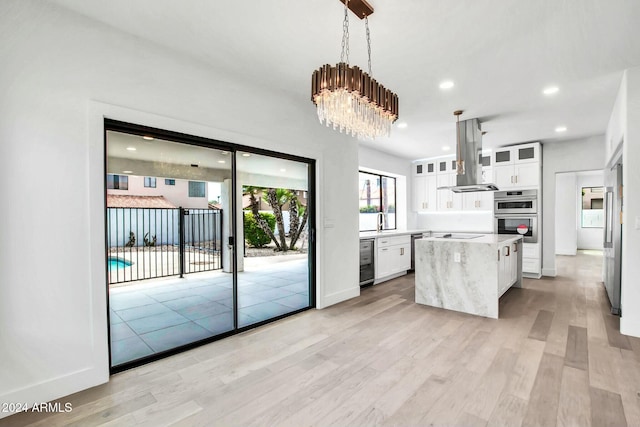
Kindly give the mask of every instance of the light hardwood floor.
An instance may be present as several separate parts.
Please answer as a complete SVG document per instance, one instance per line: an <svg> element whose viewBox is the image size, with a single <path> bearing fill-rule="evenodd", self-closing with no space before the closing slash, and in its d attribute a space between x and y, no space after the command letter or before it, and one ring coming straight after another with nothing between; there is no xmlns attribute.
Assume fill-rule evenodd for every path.
<svg viewBox="0 0 640 427"><path fill-rule="evenodd" d="M499 321L414 304L413 274L362 291L362 296L324 310L311 310L276 323L113 376L110 383L58 400L73 405L72 412L64 414L22 413L0 420L0 426L103 426L164 425L187 426L330 426L414 425L507 426L640 426L640 340L618 334L618 317L611 316L601 279L601 256L581 252L577 257L558 257L559 276L553 279L525 280L523 289L511 289L501 298Z"/></svg>

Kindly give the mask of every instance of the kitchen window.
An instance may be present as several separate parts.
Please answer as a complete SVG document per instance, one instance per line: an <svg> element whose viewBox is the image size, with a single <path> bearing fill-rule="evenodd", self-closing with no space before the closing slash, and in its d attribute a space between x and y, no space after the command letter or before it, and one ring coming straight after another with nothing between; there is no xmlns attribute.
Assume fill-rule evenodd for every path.
<svg viewBox="0 0 640 427"><path fill-rule="evenodd" d="M396 178L380 174L359 171L359 185L360 231L377 231L377 222L381 220L382 230L391 230L396 229Z"/></svg>

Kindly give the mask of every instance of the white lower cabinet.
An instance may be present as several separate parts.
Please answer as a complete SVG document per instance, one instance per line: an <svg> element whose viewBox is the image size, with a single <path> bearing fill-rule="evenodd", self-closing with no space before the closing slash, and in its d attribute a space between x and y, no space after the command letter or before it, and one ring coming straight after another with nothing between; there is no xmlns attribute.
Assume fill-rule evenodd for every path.
<svg viewBox="0 0 640 427"><path fill-rule="evenodd" d="M376 239L376 243L377 247L376 252L375 268L376 272L375 276L376 280L399 273L403 273L411 268L411 235L403 235L405 236L381 237Z"/></svg>
<svg viewBox="0 0 640 427"><path fill-rule="evenodd" d="M524 243L523 248L523 264L522 268L524 274L527 274L527 277L534 277L538 278L541 277L541 250L540 243Z"/></svg>
<svg viewBox="0 0 640 427"><path fill-rule="evenodd" d="M498 251L498 296L500 296L506 292L518 279L518 251L520 246L516 243L502 245Z"/></svg>

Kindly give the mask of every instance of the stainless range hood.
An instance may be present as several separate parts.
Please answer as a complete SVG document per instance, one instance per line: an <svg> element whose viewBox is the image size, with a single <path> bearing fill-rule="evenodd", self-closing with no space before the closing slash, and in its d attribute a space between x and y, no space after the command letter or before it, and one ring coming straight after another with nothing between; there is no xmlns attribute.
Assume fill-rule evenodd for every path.
<svg viewBox="0 0 640 427"><path fill-rule="evenodd" d="M475 118L457 122L457 163L461 160L464 162L464 174L456 174L456 186L444 187L440 187L437 189L448 189L457 193L487 191L494 191L498 190L496 185L489 183L482 183L482 165L480 160L482 152L482 135L479 120ZM461 112L456 112L458 117Z"/></svg>

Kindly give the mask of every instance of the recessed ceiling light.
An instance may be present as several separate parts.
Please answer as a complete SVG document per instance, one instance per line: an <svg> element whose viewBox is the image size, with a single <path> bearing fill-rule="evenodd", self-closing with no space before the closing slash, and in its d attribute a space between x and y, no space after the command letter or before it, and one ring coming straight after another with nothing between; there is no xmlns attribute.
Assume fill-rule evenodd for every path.
<svg viewBox="0 0 640 427"><path fill-rule="evenodd" d="M449 80L448 80L440 83L439 87L441 88L439 89L451 89L453 86L454 88L454 82Z"/></svg>
<svg viewBox="0 0 640 427"><path fill-rule="evenodd" d="M450 149L450 147L448 146L442 146L442 150L445 151L449 151Z"/></svg>
<svg viewBox="0 0 640 427"><path fill-rule="evenodd" d="M567 131L567 127L565 126L559 126L555 128L555 132L558 132L559 133Z"/></svg>
<svg viewBox="0 0 640 427"><path fill-rule="evenodd" d="M548 86L550 87L546 87L543 91L543 94L547 95L547 96L556 94L559 90L560 89L556 86Z"/></svg>
<svg viewBox="0 0 640 427"><path fill-rule="evenodd" d="M248 153L243 153L242 156L245 157L249 157L252 155Z"/></svg>
<svg viewBox="0 0 640 427"><path fill-rule="evenodd" d="M396 126L401 129L407 128L408 124L405 122L399 122Z"/></svg>
<svg viewBox="0 0 640 427"><path fill-rule="evenodd" d="M219 163L223 164L227 162L224 160L218 160L218 164Z"/></svg>
<svg viewBox="0 0 640 427"><path fill-rule="evenodd" d="M222 151L221 153L222 155L226 155L229 153L226 151Z"/></svg>
<svg viewBox="0 0 640 427"><path fill-rule="evenodd" d="M125 170L121 172L127 174L131 174L134 172L129 170Z"/></svg>
<svg viewBox="0 0 640 427"><path fill-rule="evenodd" d="M131 151L136 151L138 150L134 147L127 147L126 150Z"/></svg>
<svg viewBox="0 0 640 427"><path fill-rule="evenodd" d="M141 137L144 139L150 141L155 139L154 137L145 135L146 136Z"/></svg>
<svg viewBox="0 0 640 427"><path fill-rule="evenodd" d="M281 167L280 172L286 172L286 169L282 168Z"/></svg>

